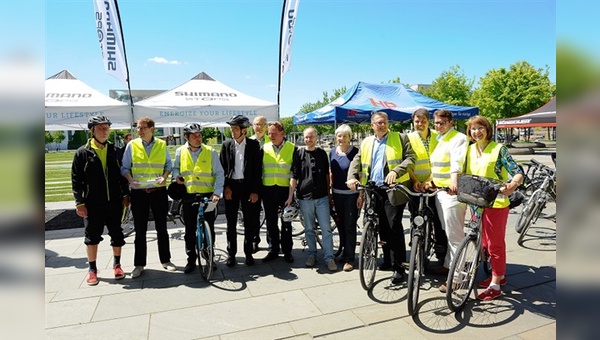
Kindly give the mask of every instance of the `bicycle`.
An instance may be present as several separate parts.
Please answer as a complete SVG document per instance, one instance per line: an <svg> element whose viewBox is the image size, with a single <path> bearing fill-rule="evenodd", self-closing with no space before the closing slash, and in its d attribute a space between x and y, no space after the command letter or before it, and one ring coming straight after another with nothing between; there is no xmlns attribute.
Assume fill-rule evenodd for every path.
<svg viewBox="0 0 600 340"><path fill-rule="evenodd" d="M413 316L417 309L421 280L424 274L426 264L434 254L434 246L435 242L433 220L435 217L432 210L429 206L429 198L436 196L439 191L446 190L439 188L432 192L414 192L410 190L405 186L401 184L397 184L389 190L401 190L409 198L409 202L417 207L417 211L414 217L411 217L411 248L409 264L407 290L408 314Z"/></svg>
<svg viewBox="0 0 600 340"><path fill-rule="evenodd" d="M304 228L303 223L301 220L300 214L297 214L294 218L292 222L292 236L298 236L304 233ZM241 203L238 212L238 216L236 230L236 234L243 236L244 234L244 222L243 213L241 207ZM265 215L264 207L261 203L260 218L260 229L264 226L266 220Z"/></svg>
<svg viewBox="0 0 600 340"><path fill-rule="evenodd" d="M523 163L527 166L527 170L525 170L520 166L523 171L524 183L518 188L524 195L526 200L529 200L535 191L541 186L548 171L556 171L551 168L541 163L534 159L531 159L529 163ZM556 191L553 182L552 185L549 189L550 196L548 202L556 204ZM541 215L545 218L550 219L556 217L556 210ZM518 229L517 232L521 232Z"/></svg>
<svg viewBox="0 0 600 340"><path fill-rule="evenodd" d="M134 224L134 220L133 215L131 209L131 205L123 206L123 212L121 222L124 237L128 237L135 231ZM176 223L175 219L178 218L184 225L183 217L182 208L183 210L182 200L174 200L169 197L168 200L169 207L167 216L167 220L173 222L175 225ZM152 214L152 210L149 213L149 220L153 220Z"/></svg>
<svg viewBox="0 0 600 340"><path fill-rule="evenodd" d="M192 205L198 205L198 214L196 234L196 254L201 274L204 280L208 282L211 278L214 266L214 250L212 238L210 230L204 218L204 212L212 212L216 207L217 203L212 202L207 198L200 195L196 194L194 198L194 202Z"/></svg>
<svg viewBox="0 0 600 340"><path fill-rule="evenodd" d="M464 196L460 195L461 189L460 176L459 178L459 194L457 198L460 202L467 203L470 212L470 217L466 224L468 231L466 235L457 248L455 256L451 262L446 283L447 287L446 298L449 309L455 312L460 311L464 306L474 286L476 274L480 264L484 263L484 270L486 266L491 271L491 266L489 263L489 255L486 248L482 246L482 235L481 230L482 222L481 218L485 207L490 207L493 203L497 195L503 184L498 182L494 182L489 186L482 190L485 194L479 194L479 192L471 192ZM475 181L481 181L480 177L476 176L464 175ZM478 198L470 199L465 196L479 195Z"/></svg>
<svg viewBox="0 0 600 340"><path fill-rule="evenodd" d="M364 190L368 196L364 207L363 224L363 232L360 243L359 254L359 274L361 285L364 290L368 290L372 287L377 267L377 258L379 217L375 212L375 199L380 196L375 189L388 188L384 186L380 187L376 186L374 182L371 181L364 185L357 183L357 190Z"/></svg>
<svg viewBox="0 0 600 340"><path fill-rule="evenodd" d="M524 206L515 227L516 231L520 234L517 241L518 245L522 246L524 238L531 224L535 224L550 201L551 202L555 202L556 196L555 186L556 176L556 172L547 166L544 170L545 175L541 184L533 193ZM549 214L556 216L555 211L554 214Z"/></svg>

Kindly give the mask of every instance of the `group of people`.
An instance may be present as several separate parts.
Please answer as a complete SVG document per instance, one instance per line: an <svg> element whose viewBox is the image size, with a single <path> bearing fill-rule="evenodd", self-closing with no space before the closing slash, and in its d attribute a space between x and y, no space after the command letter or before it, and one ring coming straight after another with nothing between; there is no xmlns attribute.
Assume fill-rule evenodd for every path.
<svg viewBox="0 0 600 340"><path fill-rule="evenodd" d="M125 276L120 264L121 248L125 243L120 224L123 207L131 204L135 230L133 279L143 274L147 258L147 227L150 208L154 218L160 262L165 270L174 271L178 268L172 263L167 229L168 195L167 185L186 187L182 198L187 262L183 272L190 273L196 269L195 231L198 206L193 203L199 195L215 202L224 197L227 223L227 267L237 266L237 221L240 205L243 216L245 265L255 265L254 255L259 249L261 203L264 207L267 233L268 251L262 262L274 261L282 255L285 262L294 263L291 221L281 218L286 209L297 206L302 216L308 252L306 267L314 267L317 262L315 223L320 225L324 263L330 272L338 270L334 255L330 211L335 210L342 252L339 259L345 272L354 269L358 217L365 198L363 191L357 190L357 185L372 182L379 187L374 206L378 217L383 256L379 269L392 271L392 284L401 284L405 279L406 248L402 216L408 200L391 200L384 187L401 183L418 192L445 186L429 205L434 208L435 253L441 265L429 267L431 273L445 275L462 238L467 206L457 200L458 176L466 173L506 181L492 208L485 208L482 219L483 242L491 256L492 276L478 284L486 289L477 297L488 301L501 295L500 286L505 284L506 253L504 239L508 214L508 197L522 182L523 176L506 147L491 140L493 127L485 117L475 116L468 119L466 135L455 129L451 111L438 110L433 113L434 130L430 128L430 113L425 109L417 109L411 117L415 131L406 134L391 131L387 113L380 111L372 112L371 125L374 135L364 139L359 148L350 145L352 130L346 123L335 130L337 145L328 152L319 147L317 131L310 126L303 131L305 147L298 147L286 140L284 126L278 121L269 122L259 115L252 122L254 135L247 137L250 121L245 115L230 118L231 138L224 141L220 153L202 142L202 130L199 124L187 124L184 129L185 144L178 148L172 161L164 141L154 137L154 121L147 117L138 119L136 127L139 138L132 139L123 149L117 150L107 141L111 122L104 116L90 117L88 125L93 137L75 153L72 169L72 183L78 215L84 218L89 271L86 281L90 285L98 284L96 259L98 246L106 224L113 249L115 280ZM216 216L214 211L204 215L215 241L214 223ZM442 283L439 291L446 292L446 283ZM409 204L412 214L416 209Z"/></svg>

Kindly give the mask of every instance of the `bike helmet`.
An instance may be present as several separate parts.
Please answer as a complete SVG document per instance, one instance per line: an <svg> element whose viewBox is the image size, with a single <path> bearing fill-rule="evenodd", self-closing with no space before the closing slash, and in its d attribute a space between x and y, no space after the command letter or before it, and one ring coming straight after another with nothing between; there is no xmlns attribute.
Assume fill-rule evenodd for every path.
<svg viewBox="0 0 600 340"><path fill-rule="evenodd" d="M93 126L101 124L108 124L109 126L112 124L110 120L105 116L97 115L99 116L93 116L88 119L88 129L91 129Z"/></svg>
<svg viewBox="0 0 600 340"><path fill-rule="evenodd" d="M184 184L179 184L176 182L172 182L168 187L168 194L171 199L175 200L179 200L183 198L186 193L186 188Z"/></svg>
<svg viewBox="0 0 600 340"><path fill-rule="evenodd" d="M229 122L226 123L230 125L230 126L233 125L239 126L241 128L247 128L250 126L250 122L248 118L242 115L238 115L233 117L232 117Z"/></svg>
<svg viewBox="0 0 600 340"><path fill-rule="evenodd" d="M183 130L184 130L184 135L188 136L187 135L196 133L200 133L202 132L202 128L200 124L196 123L190 123L185 126Z"/></svg>
<svg viewBox="0 0 600 340"><path fill-rule="evenodd" d="M298 209L295 205L292 205L285 207L283 211L282 218L283 222L292 222L294 218L298 215Z"/></svg>

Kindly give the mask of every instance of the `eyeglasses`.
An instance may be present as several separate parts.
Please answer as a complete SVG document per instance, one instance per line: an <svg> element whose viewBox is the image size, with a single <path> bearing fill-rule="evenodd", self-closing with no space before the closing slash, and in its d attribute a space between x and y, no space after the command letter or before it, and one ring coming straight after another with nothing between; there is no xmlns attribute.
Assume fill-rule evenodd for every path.
<svg viewBox="0 0 600 340"><path fill-rule="evenodd" d="M381 121L377 122L373 122L371 123L377 125L381 126L386 125L389 123L386 121Z"/></svg>
<svg viewBox="0 0 600 340"><path fill-rule="evenodd" d="M255 126L262 127L267 125L268 124L260 123L254 123L253 126Z"/></svg>
<svg viewBox="0 0 600 340"><path fill-rule="evenodd" d="M137 128L138 130L142 130L150 128L147 126L139 126L138 124Z"/></svg>
<svg viewBox="0 0 600 340"><path fill-rule="evenodd" d="M442 126L448 123L448 121L438 121L433 123L435 124L433 125L438 126Z"/></svg>
<svg viewBox="0 0 600 340"><path fill-rule="evenodd" d="M479 132L484 131L487 129L484 127L474 127L470 128L470 131L473 132Z"/></svg>

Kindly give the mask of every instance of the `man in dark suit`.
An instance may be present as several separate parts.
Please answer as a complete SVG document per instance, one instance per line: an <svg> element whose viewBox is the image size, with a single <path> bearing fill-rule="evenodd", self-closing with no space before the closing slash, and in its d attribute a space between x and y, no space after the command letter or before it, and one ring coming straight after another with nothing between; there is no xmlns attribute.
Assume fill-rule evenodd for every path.
<svg viewBox="0 0 600 340"><path fill-rule="evenodd" d="M257 230L253 224L256 214L260 214L259 196L262 180L262 151L258 141L246 137L247 129L250 125L249 118L239 115L230 119L228 123L231 129L232 137L224 142L220 153L220 159L225 175L224 193L227 224L227 244L228 258L226 264L230 268L236 264L237 242L237 236L236 229L239 206L241 202L244 224L244 253L246 257L245 263L249 266L254 265L253 250L253 241Z"/></svg>

